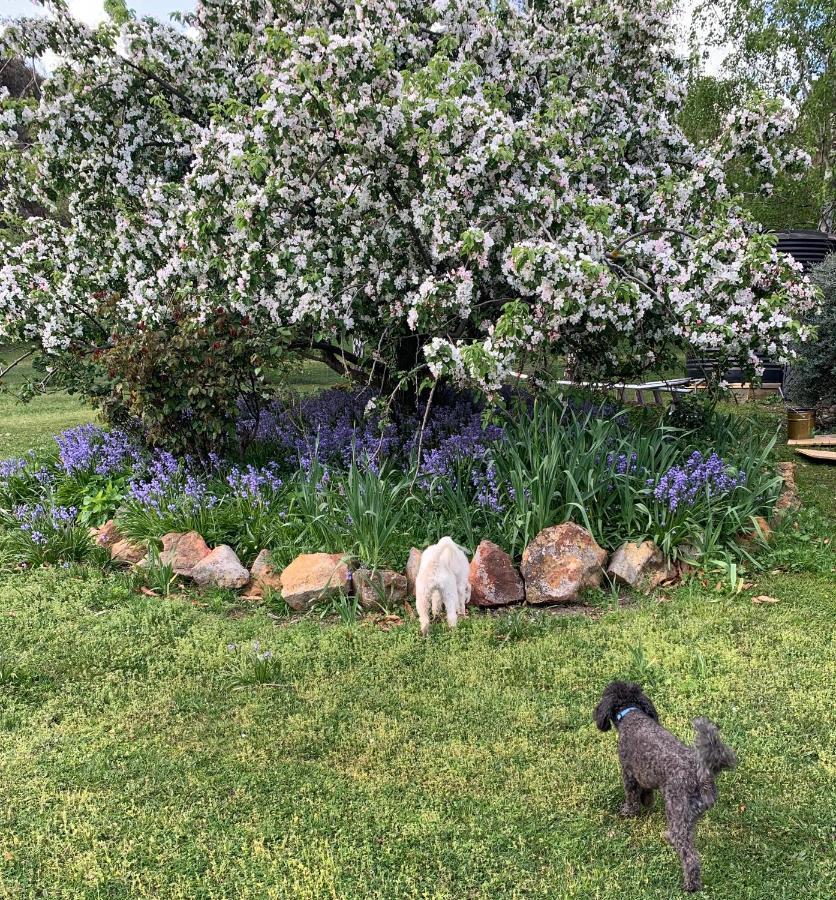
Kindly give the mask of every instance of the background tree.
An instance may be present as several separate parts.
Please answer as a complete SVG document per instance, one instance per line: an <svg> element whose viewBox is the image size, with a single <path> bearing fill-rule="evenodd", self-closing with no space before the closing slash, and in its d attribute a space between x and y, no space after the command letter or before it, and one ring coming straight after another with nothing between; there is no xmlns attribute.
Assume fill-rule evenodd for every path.
<svg viewBox="0 0 836 900"><path fill-rule="evenodd" d="M836 0L704 0L697 6L692 42L728 46L733 50L723 66L728 75L723 79L696 79L689 94L689 107L685 120L690 133L703 129L717 116L728 110L728 103L753 88L786 97L800 109L796 142L812 156L812 167L801 182L778 178L771 198L767 200L752 191L747 205L758 219L771 227L818 227L831 231L836 229L836 177L836 70Z"/></svg>

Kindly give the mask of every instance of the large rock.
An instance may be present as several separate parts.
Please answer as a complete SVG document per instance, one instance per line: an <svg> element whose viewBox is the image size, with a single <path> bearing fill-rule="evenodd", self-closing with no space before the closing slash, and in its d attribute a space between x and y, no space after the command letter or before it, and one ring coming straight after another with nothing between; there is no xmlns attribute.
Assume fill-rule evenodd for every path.
<svg viewBox="0 0 836 900"><path fill-rule="evenodd" d="M165 565L171 565L173 573L181 576L190 577L195 566L210 554L210 549L201 535L194 531L186 533L171 532L162 537L163 550L160 554L160 564Z"/></svg>
<svg viewBox="0 0 836 900"><path fill-rule="evenodd" d="M773 509L772 524L778 524L788 513L796 511L801 508L801 501L799 497L795 480L795 463L789 462L780 462L777 467L784 483L784 488Z"/></svg>
<svg viewBox="0 0 836 900"><path fill-rule="evenodd" d="M111 557L114 562L126 565L136 565L147 556L147 550L144 545L124 539L120 539L111 546Z"/></svg>
<svg viewBox="0 0 836 900"><path fill-rule="evenodd" d="M227 545L220 545L215 548L191 569L191 577L199 587L212 587L235 590L244 586L250 579L249 570L243 566L232 548Z"/></svg>
<svg viewBox="0 0 836 900"><path fill-rule="evenodd" d="M407 602L409 594L409 588L406 576L391 570L375 570L361 569L354 572L352 578L354 589L359 599L361 606L365 609L385 610L395 606L400 606Z"/></svg>
<svg viewBox="0 0 836 900"><path fill-rule="evenodd" d="M250 580L246 587L247 597L252 598L263 597L266 590L271 590L277 594L281 594L281 586L280 573L274 566L271 553L268 549L263 549L259 553L252 565L250 572Z"/></svg>
<svg viewBox="0 0 836 900"><path fill-rule="evenodd" d="M115 522L113 519L110 519L98 528L93 528L90 530L91 538L96 545L105 548L111 548L122 539Z"/></svg>
<svg viewBox="0 0 836 900"><path fill-rule="evenodd" d="M544 529L524 550L521 570L524 579L527 602L533 604L576 602L584 589L600 586L607 554L596 542L589 532L574 523L567 523Z"/></svg>
<svg viewBox="0 0 836 900"><path fill-rule="evenodd" d="M415 583L420 565L422 552L413 546L410 550L406 566L406 575L408 586L409 595L414 597L415 591Z"/></svg>
<svg viewBox="0 0 836 900"><path fill-rule="evenodd" d="M668 564L660 548L653 541L645 541L640 544L629 542L622 544L611 557L607 572L612 579L642 591L649 591L666 581L676 576L676 567Z"/></svg>
<svg viewBox="0 0 836 900"><path fill-rule="evenodd" d="M478 546L470 565L469 581L471 588L470 602L481 607L492 607L503 606L522 602L525 598L525 590L522 578L514 566L510 556L496 544L483 539Z"/></svg>
<svg viewBox="0 0 836 900"><path fill-rule="evenodd" d="M282 572L280 578L282 597L289 606L296 610L303 610L319 599L339 593L348 593L350 588L349 569L341 554L312 553L299 555Z"/></svg>

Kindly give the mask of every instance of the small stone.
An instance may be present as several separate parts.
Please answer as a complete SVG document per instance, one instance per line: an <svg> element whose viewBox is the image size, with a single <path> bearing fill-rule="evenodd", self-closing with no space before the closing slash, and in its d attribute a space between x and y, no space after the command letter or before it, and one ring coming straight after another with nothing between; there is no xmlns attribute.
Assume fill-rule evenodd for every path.
<svg viewBox="0 0 836 900"><path fill-rule="evenodd" d="M634 588L648 592L662 583L675 577L677 573L676 567L669 564L658 546L653 541L645 541L640 544L625 541L612 556L607 571L608 575L613 579Z"/></svg>
<svg viewBox="0 0 836 900"><path fill-rule="evenodd" d="M145 546L125 539L121 539L111 546L111 557L114 562L127 565L136 565L147 556L147 550Z"/></svg>
<svg viewBox="0 0 836 900"><path fill-rule="evenodd" d="M408 582L406 576L391 570L375 570L361 569L353 573L352 579L355 592L359 596L360 605L365 609L386 609L406 603L409 595Z"/></svg>
<svg viewBox="0 0 836 900"><path fill-rule="evenodd" d="M544 529L526 548L523 554L522 569L527 601L532 604L577 602L580 592L588 588L600 586L607 554L597 543L589 532L574 523L567 523Z"/></svg>
<svg viewBox="0 0 836 900"><path fill-rule="evenodd" d="M735 540L740 544L745 546L757 542L768 542L772 534L772 529L768 521L762 516L755 516L753 520L752 528L738 534Z"/></svg>
<svg viewBox="0 0 836 900"><path fill-rule="evenodd" d="M414 597L415 593L415 583L420 566L422 552L413 546L410 550L406 566L406 576L408 585L409 595Z"/></svg>
<svg viewBox="0 0 836 900"><path fill-rule="evenodd" d="M160 564L165 565L170 565L174 574L189 577L196 565L210 554L210 549L201 535L195 531L185 533L170 532L162 537L163 550L160 554Z"/></svg>
<svg viewBox="0 0 836 900"><path fill-rule="evenodd" d="M272 556L269 550L263 548L256 558L250 570L250 582L247 586L247 595L253 597L260 597L264 595L265 589L269 589L277 593L281 593L281 584L280 573L275 570L273 566Z"/></svg>
<svg viewBox="0 0 836 900"><path fill-rule="evenodd" d="M525 590L523 580L513 563L511 557L492 541L482 540L478 546L470 565L469 581L471 588L470 603L480 607L494 607L520 603L525 599Z"/></svg>
<svg viewBox="0 0 836 900"><path fill-rule="evenodd" d="M122 539L117 527L114 519L110 519L98 528L90 528L91 538L96 545L105 548L111 548Z"/></svg>
<svg viewBox="0 0 836 900"><path fill-rule="evenodd" d="M280 578L282 597L291 608L298 611L306 608L321 598L350 591L349 570L342 554L313 553L298 555L282 572Z"/></svg>
<svg viewBox="0 0 836 900"><path fill-rule="evenodd" d="M250 573L242 564L232 548L227 545L219 545L192 568L191 577L199 587L212 587L235 590L244 586L249 581Z"/></svg>

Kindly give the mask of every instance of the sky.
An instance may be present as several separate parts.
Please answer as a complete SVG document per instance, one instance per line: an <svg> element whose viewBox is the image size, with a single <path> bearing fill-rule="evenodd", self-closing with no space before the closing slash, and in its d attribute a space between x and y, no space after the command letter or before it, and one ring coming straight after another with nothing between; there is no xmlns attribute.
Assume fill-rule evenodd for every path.
<svg viewBox="0 0 836 900"><path fill-rule="evenodd" d="M189 0L128 0L127 5L139 15L152 15L158 18L167 18L168 14L175 10L183 10L193 7L194 3ZM104 17L103 8L103 0L69 0L68 5L75 16L89 24L96 24ZM30 15L39 8L28 0L0 0L0 16L11 17Z"/></svg>
<svg viewBox="0 0 836 900"><path fill-rule="evenodd" d="M128 0L128 6L139 15L153 15L164 20L173 10L186 10L194 7L194 0ZM78 18L90 24L95 24L103 18L103 0L69 0L69 8ZM40 8L28 0L0 0L0 17L14 17L31 14ZM721 48L712 48L705 63L705 71L712 75L718 71L726 52ZM681 14L682 26L684 36L691 19L691 12L697 0L683 0L683 10ZM684 50L686 46L684 38L682 44Z"/></svg>

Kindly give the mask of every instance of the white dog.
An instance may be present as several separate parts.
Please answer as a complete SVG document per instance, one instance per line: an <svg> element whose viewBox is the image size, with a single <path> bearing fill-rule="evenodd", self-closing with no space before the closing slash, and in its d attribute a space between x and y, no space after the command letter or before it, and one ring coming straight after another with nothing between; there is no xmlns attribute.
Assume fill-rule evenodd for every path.
<svg viewBox="0 0 836 900"><path fill-rule="evenodd" d="M455 628L459 617L465 615L465 607L470 597L469 564L467 557L450 537L443 537L438 543L430 546L423 551L415 583L416 605L423 637L428 634L430 625L430 608L433 616L438 614L443 603L449 627Z"/></svg>

